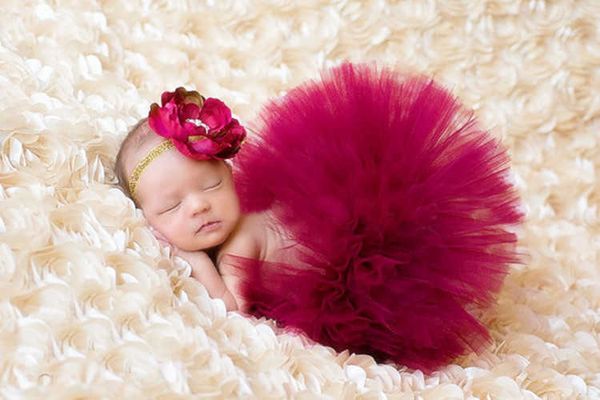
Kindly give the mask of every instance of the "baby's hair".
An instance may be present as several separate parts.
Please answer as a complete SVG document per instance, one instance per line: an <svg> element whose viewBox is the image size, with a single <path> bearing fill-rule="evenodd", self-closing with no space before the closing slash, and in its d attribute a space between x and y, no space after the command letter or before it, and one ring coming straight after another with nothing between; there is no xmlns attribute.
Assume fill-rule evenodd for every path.
<svg viewBox="0 0 600 400"><path fill-rule="evenodd" d="M141 118L130 130L122 142L115 161L115 173L118 181L118 185L125 194L132 199L134 199L130 192L128 178L125 164L128 157L131 157L133 151L141 146L148 141L152 139L152 135L148 135L148 130L145 126L148 118Z"/></svg>

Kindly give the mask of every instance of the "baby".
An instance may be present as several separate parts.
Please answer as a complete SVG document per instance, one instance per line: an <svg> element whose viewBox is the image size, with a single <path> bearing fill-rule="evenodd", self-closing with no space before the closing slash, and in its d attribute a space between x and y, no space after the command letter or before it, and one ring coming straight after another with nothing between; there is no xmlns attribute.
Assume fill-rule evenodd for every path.
<svg viewBox="0 0 600 400"><path fill-rule="evenodd" d="M162 97L162 107L153 104L148 118L142 119L129 133L122 144L116 160L116 172L120 186L142 211L154 234L161 243L170 245L174 253L189 262L192 268L192 276L202 283L213 298L222 298L228 310L244 310L245 305L238 287L239 275L228 261L227 255L266 260L270 258L281 241L277 231L267 222L268 216L266 212L242 215L234 185L231 164L226 160L237 153L245 136L245 130L231 115L230 109L217 99L205 99L196 92L179 88L174 92L165 92Z"/></svg>
<svg viewBox="0 0 600 400"><path fill-rule="evenodd" d="M518 193L504 176L511 163L505 148L477 124L472 115L451 93L428 78L372 66L346 63L326 72L320 81L307 82L266 105L258 119L259 133L240 150L247 133L222 102L182 88L162 94L161 105L152 104L148 118L141 121L124 141L116 164L120 185L142 211L158 239L171 245L175 254L190 262L193 276L203 283L211 296L223 299L228 309L275 320L281 326L300 331L319 343L430 371L467 352L484 348L491 341L487 329L471 311L491 306L511 263L519 261L515 234L505 228L521 222Z"/></svg>

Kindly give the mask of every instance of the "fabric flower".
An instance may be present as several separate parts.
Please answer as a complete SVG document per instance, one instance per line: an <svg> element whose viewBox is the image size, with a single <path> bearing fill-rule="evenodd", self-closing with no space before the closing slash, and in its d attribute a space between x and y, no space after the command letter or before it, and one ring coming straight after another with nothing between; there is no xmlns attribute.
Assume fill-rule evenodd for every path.
<svg viewBox="0 0 600 400"><path fill-rule="evenodd" d="M231 110L221 101L215 98L206 99L196 91L187 91L184 87L179 87L173 92L164 92L161 96L161 106L155 103L151 105L149 116L149 124L151 129L159 135L171 140L176 148L184 155L196 160L219 159L225 159L233 157L239 150L246 136L246 129L239 124L238 120L232 117Z"/></svg>

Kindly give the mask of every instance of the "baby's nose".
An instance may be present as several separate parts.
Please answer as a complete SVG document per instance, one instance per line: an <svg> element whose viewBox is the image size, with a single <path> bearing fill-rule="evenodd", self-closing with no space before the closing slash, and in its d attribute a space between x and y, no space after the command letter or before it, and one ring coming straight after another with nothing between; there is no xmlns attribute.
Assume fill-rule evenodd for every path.
<svg viewBox="0 0 600 400"><path fill-rule="evenodd" d="M205 212L209 210L211 206L210 207L210 202L208 202L203 196L199 196L197 195L193 197L192 196L190 203L190 209L192 213L192 214L196 214Z"/></svg>

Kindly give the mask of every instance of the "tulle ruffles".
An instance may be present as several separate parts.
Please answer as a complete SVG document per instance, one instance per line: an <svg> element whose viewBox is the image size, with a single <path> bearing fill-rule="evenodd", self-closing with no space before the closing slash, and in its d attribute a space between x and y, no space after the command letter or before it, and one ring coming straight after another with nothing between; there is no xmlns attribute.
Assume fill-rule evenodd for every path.
<svg viewBox="0 0 600 400"><path fill-rule="evenodd" d="M490 339L486 329L472 312L490 305L499 289L510 264L518 261L515 234L507 230L522 220L517 192L507 179L510 158L498 141L489 135L449 92L426 77L403 74L392 70L346 63L324 74L321 80L304 84L269 104L261 114L260 136L246 143L236 160L235 181L244 212L273 210L275 222L284 226L300 246L285 251L293 252L293 262L266 263L259 260L239 260L243 276L243 291L254 315L272 317L282 325L305 332L310 338L339 350L347 349L429 371L447 363L466 352L480 349Z"/></svg>

